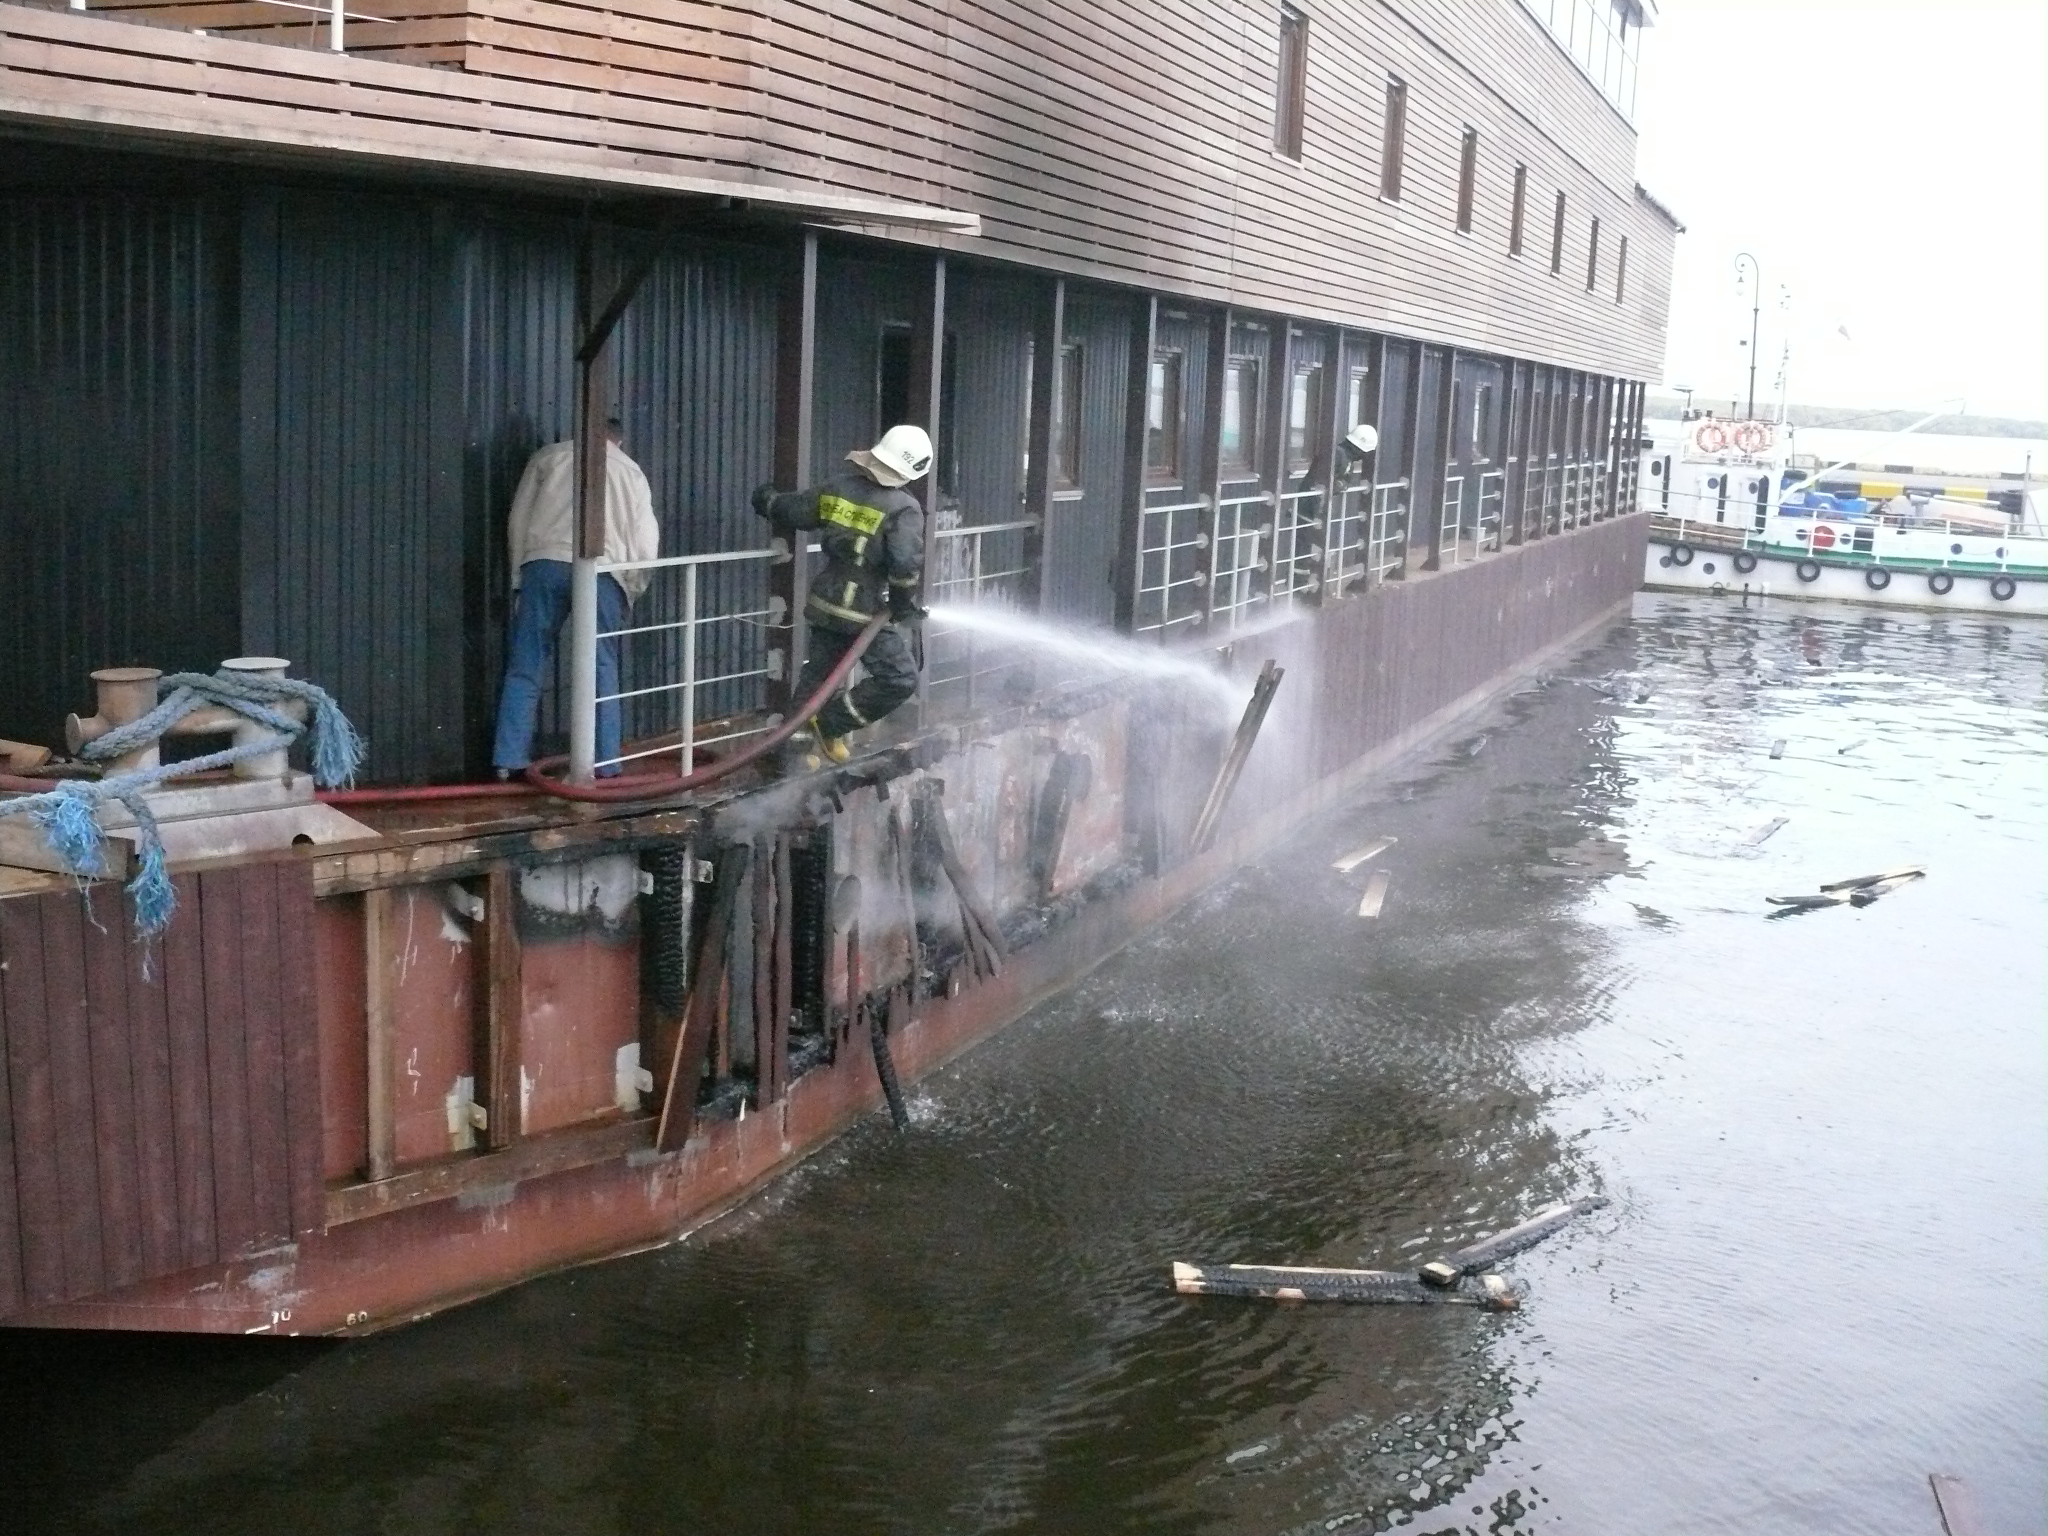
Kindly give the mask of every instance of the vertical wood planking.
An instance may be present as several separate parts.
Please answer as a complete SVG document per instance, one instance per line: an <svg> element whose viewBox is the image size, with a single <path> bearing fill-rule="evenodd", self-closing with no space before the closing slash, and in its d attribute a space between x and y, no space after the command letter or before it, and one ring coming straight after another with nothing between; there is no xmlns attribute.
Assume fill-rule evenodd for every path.
<svg viewBox="0 0 2048 1536"><path fill-rule="evenodd" d="M793 968L794 910L790 836L778 833L773 846L774 919L770 949L772 1040L777 1099L787 1096L789 1083L789 1035L793 1002Z"/></svg>
<svg viewBox="0 0 2048 1536"><path fill-rule="evenodd" d="M270 867L258 865L233 871L240 930L239 966L243 1008L245 1084L251 1154L250 1180L257 1235L264 1239L285 1238L291 1231L289 1144L284 1102L286 1069L276 884Z"/></svg>
<svg viewBox="0 0 2048 1536"><path fill-rule="evenodd" d="M222 1258L244 1249L260 1235L255 1199L250 1128L248 1066L240 969L242 945L240 899L235 870L202 873L198 878L198 910L203 961L205 1026L212 1133L211 1158L217 1248Z"/></svg>
<svg viewBox="0 0 2048 1536"><path fill-rule="evenodd" d="M80 898L67 894L42 900L43 1004L48 1025L52 1095L56 1115L55 1140L66 1285L73 1295L100 1290L107 1284L99 1220L100 1194L84 964L84 908Z"/></svg>
<svg viewBox="0 0 2048 1536"><path fill-rule="evenodd" d="M25 1252L29 1240L19 1186L23 1171L15 1156L15 1145L22 1128L15 1112L14 1071L17 1033L26 1035L41 1022L28 1016L9 1022L8 981L16 946L16 909L33 909L30 900L0 901L0 1318L19 1309L29 1297Z"/></svg>
<svg viewBox="0 0 2048 1536"><path fill-rule="evenodd" d="M162 980L169 1064L170 1105L180 1260L187 1267L213 1261L219 1251L213 1171L213 1129L200 891L196 875L173 877L178 900L177 916L159 938L157 964Z"/></svg>
<svg viewBox="0 0 2048 1536"><path fill-rule="evenodd" d="M474 1056L481 1070L480 1100L486 1109L485 1146L494 1150L510 1146L519 1134L518 1055L519 1024L522 1001L521 952L516 920L518 895L514 872L509 865L495 865L488 874L483 966L485 973L482 1001L483 1037Z"/></svg>
<svg viewBox="0 0 2048 1536"><path fill-rule="evenodd" d="M279 961L278 1006L282 1037L282 1109L288 1153L288 1233L294 1237L324 1229L323 1114L318 1008L312 965L305 959L314 953L314 897L310 862L292 862L268 866L273 878Z"/></svg>
<svg viewBox="0 0 2048 1536"><path fill-rule="evenodd" d="M775 902L779 891L774 879L774 851L780 839L772 835L756 838L752 849L750 955L751 1010L757 1045L757 1064L762 1104L778 1103L783 1093L783 1074L775 1048L774 945L777 915Z"/></svg>
<svg viewBox="0 0 2048 1536"><path fill-rule="evenodd" d="M83 1025L91 1064L91 1105L99 1191L99 1222L105 1282L110 1288L132 1284L144 1275L135 1106L135 1078L130 1035L127 980L129 937L121 886L107 882L84 886L78 893L84 1009Z"/></svg>
<svg viewBox="0 0 2048 1536"><path fill-rule="evenodd" d="M367 1120L368 1125L366 1177L372 1180L390 1179L396 1167L396 1129L393 1090L395 1016L390 961L392 892L386 887L366 891L363 897L366 979Z"/></svg>
<svg viewBox="0 0 2048 1536"><path fill-rule="evenodd" d="M144 1273L154 1276L183 1268L170 1039L161 936L137 943L123 903L122 946L119 962L126 970L134 1119L138 1156L137 1174Z"/></svg>

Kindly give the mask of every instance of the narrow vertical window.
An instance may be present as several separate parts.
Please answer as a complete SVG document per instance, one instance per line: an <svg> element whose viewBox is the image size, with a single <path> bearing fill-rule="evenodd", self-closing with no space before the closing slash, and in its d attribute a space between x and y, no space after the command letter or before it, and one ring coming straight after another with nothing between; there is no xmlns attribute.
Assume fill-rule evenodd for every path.
<svg viewBox="0 0 2048 1536"><path fill-rule="evenodd" d="M1407 89L1404 81L1390 75L1386 85L1380 192L1382 199L1399 202L1401 195L1403 160L1404 156Z"/></svg>
<svg viewBox="0 0 2048 1536"><path fill-rule="evenodd" d="M1275 95L1274 147L1282 155L1298 161L1303 155L1308 17L1291 6L1283 5L1280 9L1278 48L1278 70Z"/></svg>
<svg viewBox="0 0 2048 1536"><path fill-rule="evenodd" d="M1588 254L1585 284L1586 291L1590 293L1595 290L1597 282L1600 236L1600 221L1595 217L1590 223Z"/></svg>
<svg viewBox="0 0 2048 1536"><path fill-rule="evenodd" d="M1478 144L1478 132L1469 126L1464 129L1461 148L1457 203L1456 228L1460 233L1468 233L1472 230Z"/></svg>
<svg viewBox="0 0 2048 1536"><path fill-rule="evenodd" d="M1180 479L1183 357L1179 351L1161 351L1155 355L1150 368L1147 409L1146 467L1148 481L1172 483Z"/></svg>
<svg viewBox="0 0 2048 1536"><path fill-rule="evenodd" d="M1618 304L1624 302L1628 254L1628 240L1626 236L1621 236L1618 242L1614 300Z"/></svg>
<svg viewBox="0 0 2048 1536"><path fill-rule="evenodd" d="M1225 473L1255 474L1259 455L1259 427L1261 415L1260 368L1257 358L1233 357L1226 363L1220 429L1220 466Z"/></svg>
<svg viewBox="0 0 2048 1536"><path fill-rule="evenodd" d="M1312 466L1319 444L1318 428L1323 416L1323 369L1318 365L1301 365L1295 371L1290 385L1287 448L1289 473L1296 475L1307 472Z"/></svg>
<svg viewBox="0 0 2048 1536"><path fill-rule="evenodd" d="M1059 358L1060 409L1055 424L1056 438L1053 455L1056 491L1079 490L1082 485L1081 449L1083 413L1082 407L1083 353L1080 344L1068 343L1061 346Z"/></svg>
<svg viewBox="0 0 2048 1536"><path fill-rule="evenodd" d="M1556 195L1550 261L1550 270L1553 275L1559 275L1562 269L1563 247L1567 205L1565 192L1559 191Z"/></svg>
<svg viewBox="0 0 2048 1536"><path fill-rule="evenodd" d="M1511 256L1519 256L1523 253L1526 206L1527 180L1527 165L1517 165L1514 176L1509 245Z"/></svg>

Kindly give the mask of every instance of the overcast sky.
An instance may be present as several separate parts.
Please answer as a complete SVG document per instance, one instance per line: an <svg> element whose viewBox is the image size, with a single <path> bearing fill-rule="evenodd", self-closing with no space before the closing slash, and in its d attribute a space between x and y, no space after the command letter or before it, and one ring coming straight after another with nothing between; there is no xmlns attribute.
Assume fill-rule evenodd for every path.
<svg viewBox="0 0 2048 1536"><path fill-rule="evenodd" d="M1791 399L1804 403L1934 408L1959 395L1974 413L2048 418L2048 332L2044 332L2044 80L2048 69L2043 0L1662 0L1656 25L1643 36L1637 178L1688 226L1679 240L1665 380L1724 397L1746 393L1749 298L1736 295L1735 254L1748 249L1762 265L1764 302L1757 389L1760 409L1773 390L1789 316L1778 308L1780 287L1790 289Z"/></svg>

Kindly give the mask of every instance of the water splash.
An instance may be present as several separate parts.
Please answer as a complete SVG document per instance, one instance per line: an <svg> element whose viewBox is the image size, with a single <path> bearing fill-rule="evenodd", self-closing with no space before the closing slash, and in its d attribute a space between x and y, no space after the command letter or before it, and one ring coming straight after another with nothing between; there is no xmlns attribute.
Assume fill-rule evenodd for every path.
<svg viewBox="0 0 2048 1536"><path fill-rule="evenodd" d="M1190 699L1234 721L1245 706L1244 690L1215 668L1210 653L1179 651L1129 640L1100 629L1057 624L1015 610L990 604L939 604L931 610L935 627L970 632L996 643L1016 646L1057 664L1065 677L1081 682L1121 677L1169 684L1184 688Z"/></svg>

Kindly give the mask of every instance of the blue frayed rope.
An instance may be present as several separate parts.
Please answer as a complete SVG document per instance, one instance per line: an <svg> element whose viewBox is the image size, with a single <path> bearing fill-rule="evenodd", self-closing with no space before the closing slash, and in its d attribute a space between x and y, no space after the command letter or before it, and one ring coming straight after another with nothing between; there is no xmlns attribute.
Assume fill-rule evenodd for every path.
<svg viewBox="0 0 2048 1536"><path fill-rule="evenodd" d="M274 706L287 698L305 701L311 715L311 756L315 781L328 789L351 784L364 756L364 741L329 693L303 680L222 673L213 677L189 673L174 674L158 684L169 693L145 716L107 732L80 750L82 758L112 759L155 743L173 724L207 704L219 704L276 733L192 759L89 781L69 781L46 793L0 799L0 817L28 815L70 873L83 878L104 874L97 809L104 801L118 801L134 816L138 832L137 871L126 887L134 903L137 931L146 938L164 930L176 908L176 892L167 870L158 824L143 792L171 779L210 771L277 750L308 730L307 726Z"/></svg>

